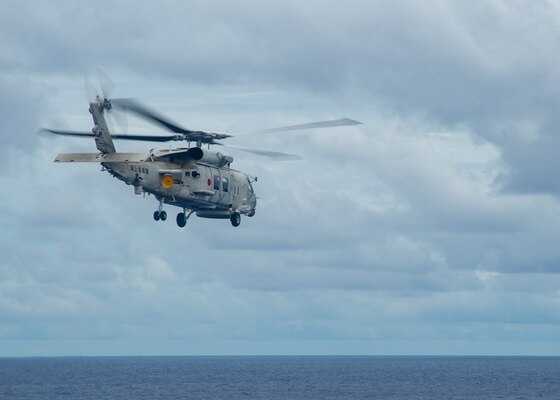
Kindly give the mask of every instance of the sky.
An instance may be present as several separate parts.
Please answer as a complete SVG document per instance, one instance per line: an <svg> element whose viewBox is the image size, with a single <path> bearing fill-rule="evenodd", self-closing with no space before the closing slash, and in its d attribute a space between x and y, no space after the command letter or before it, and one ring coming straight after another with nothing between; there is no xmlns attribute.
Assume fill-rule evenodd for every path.
<svg viewBox="0 0 560 400"><path fill-rule="evenodd" d="M560 182L555 176L560 167L560 54L555 49L560 40L560 8L555 1L312 1L128 1L82 2L6 0L0 18L0 356L133 355L331 355L560 355ZM192 218L183 230L174 223L176 208L166 206L170 218L164 223L151 219L158 202L151 196L143 197L93 164L56 164L51 161L61 152L95 152L93 140L38 136L39 127L88 131L92 126L84 86L85 73L94 79L97 66L112 78L114 97L135 97L190 129L232 133L231 144L298 154L303 160L277 162L231 149L234 167L259 178L254 187L260 199L256 214L234 229L228 221ZM254 130L344 117L359 120L363 125L301 132L243 136ZM126 126L112 125L115 132L164 133L129 115ZM115 142L118 151L147 151L151 144Z"/></svg>

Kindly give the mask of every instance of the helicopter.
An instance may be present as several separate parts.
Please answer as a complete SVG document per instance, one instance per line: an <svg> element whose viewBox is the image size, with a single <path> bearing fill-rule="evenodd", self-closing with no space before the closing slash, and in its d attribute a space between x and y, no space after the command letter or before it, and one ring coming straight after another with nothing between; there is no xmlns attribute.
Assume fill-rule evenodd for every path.
<svg viewBox="0 0 560 400"><path fill-rule="evenodd" d="M56 135L89 138L93 137L98 153L60 153L53 161L62 163L83 162L100 163L103 170L127 184L133 186L135 195L149 194L154 195L159 204L152 217L156 221L167 221L167 212L163 209L165 204L182 208L176 217L176 222L179 227L185 227L192 214L202 218L229 219L233 227L240 226L242 214L251 218L256 214L257 197L252 184L257 182L257 178L232 168L233 157L211 149L211 145L224 145L221 141L234 135L191 130L183 127L134 99L108 99L103 92L103 96L97 95L94 100L89 102L89 111L92 116L94 125L91 132L70 131L44 128L43 131ZM173 133L168 135L111 134L104 114L116 109L132 113ZM117 152L113 142L114 139L154 142L158 143L186 141L188 146L172 149L153 149L145 153L133 153ZM259 131L259 133L268 133L361 124L345 117L341 119L288 126ZM237 146L230 147L275 159L298 159L296 155L272 151L252 149Z"/></svg>

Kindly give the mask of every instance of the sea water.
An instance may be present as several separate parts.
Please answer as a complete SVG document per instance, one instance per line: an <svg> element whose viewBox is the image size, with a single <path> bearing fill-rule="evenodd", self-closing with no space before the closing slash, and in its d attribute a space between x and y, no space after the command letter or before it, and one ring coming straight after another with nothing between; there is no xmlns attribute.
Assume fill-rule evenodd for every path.
<svg viewBox="0 0 560 400"><path fill-rule="evenodd" d="M560 357L407 357L288 356L186 357L65 357L43 358L0 358L0 399L560 399Z"/></svg>

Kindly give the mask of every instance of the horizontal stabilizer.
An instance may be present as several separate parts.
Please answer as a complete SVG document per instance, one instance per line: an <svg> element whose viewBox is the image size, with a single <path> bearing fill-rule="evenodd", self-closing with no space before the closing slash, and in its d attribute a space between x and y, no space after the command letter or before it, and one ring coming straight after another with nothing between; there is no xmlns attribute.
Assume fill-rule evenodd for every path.
<svg viewBox="0 0 560 400"><path fill-rule="evenodd" d="M138 153L110 153L106 154L100 153L62 153L55 158L54 162L97 162L101 163L106 162L142 162L149 158L149 155Z"/></svg>

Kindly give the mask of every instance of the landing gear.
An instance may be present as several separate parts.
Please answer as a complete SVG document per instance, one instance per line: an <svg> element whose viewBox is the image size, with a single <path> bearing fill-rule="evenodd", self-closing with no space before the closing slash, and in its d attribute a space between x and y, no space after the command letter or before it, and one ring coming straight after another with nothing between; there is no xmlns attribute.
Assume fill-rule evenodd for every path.
<svg viewBox="0 0 560 400"><path fill-rule="evenodd" d="M185 226L187 221L185 213L178 213L176 219L177 225L182 228L183 227Z"/></svg>
<svg viewBox="0 0 560 400"><path fill-rule="evenodd" d="M182 228L186 226L187 221L194 211L190 211L187 215L187 211L185 208L184 211L182 213L178 213L176 219L177 225Z"/></svg>
<svg viewBox="0 0 560 400"><path fill-rule="evenodd" d="M235 227L239 226L241 221L241 216L239 212L233 212L231 215L230 220L232 225Z"/></svg>
<svg viewBox="0 0 560 400"><path fill-rule="evenodd" d="M167 218L167 212L162 210L163 206L163 198L159 200L159 205L158 210L154 212L153 217L155 221L160 221L158 220L165 221Z"/></svg>
<svg viewBox="0 0 560 400"><path fill-rule="evenodd" d="M155 221L160 221L158 220L164 221L167 219L167 215L166 211L155 211L153 215L153 217Z"/></svg>

